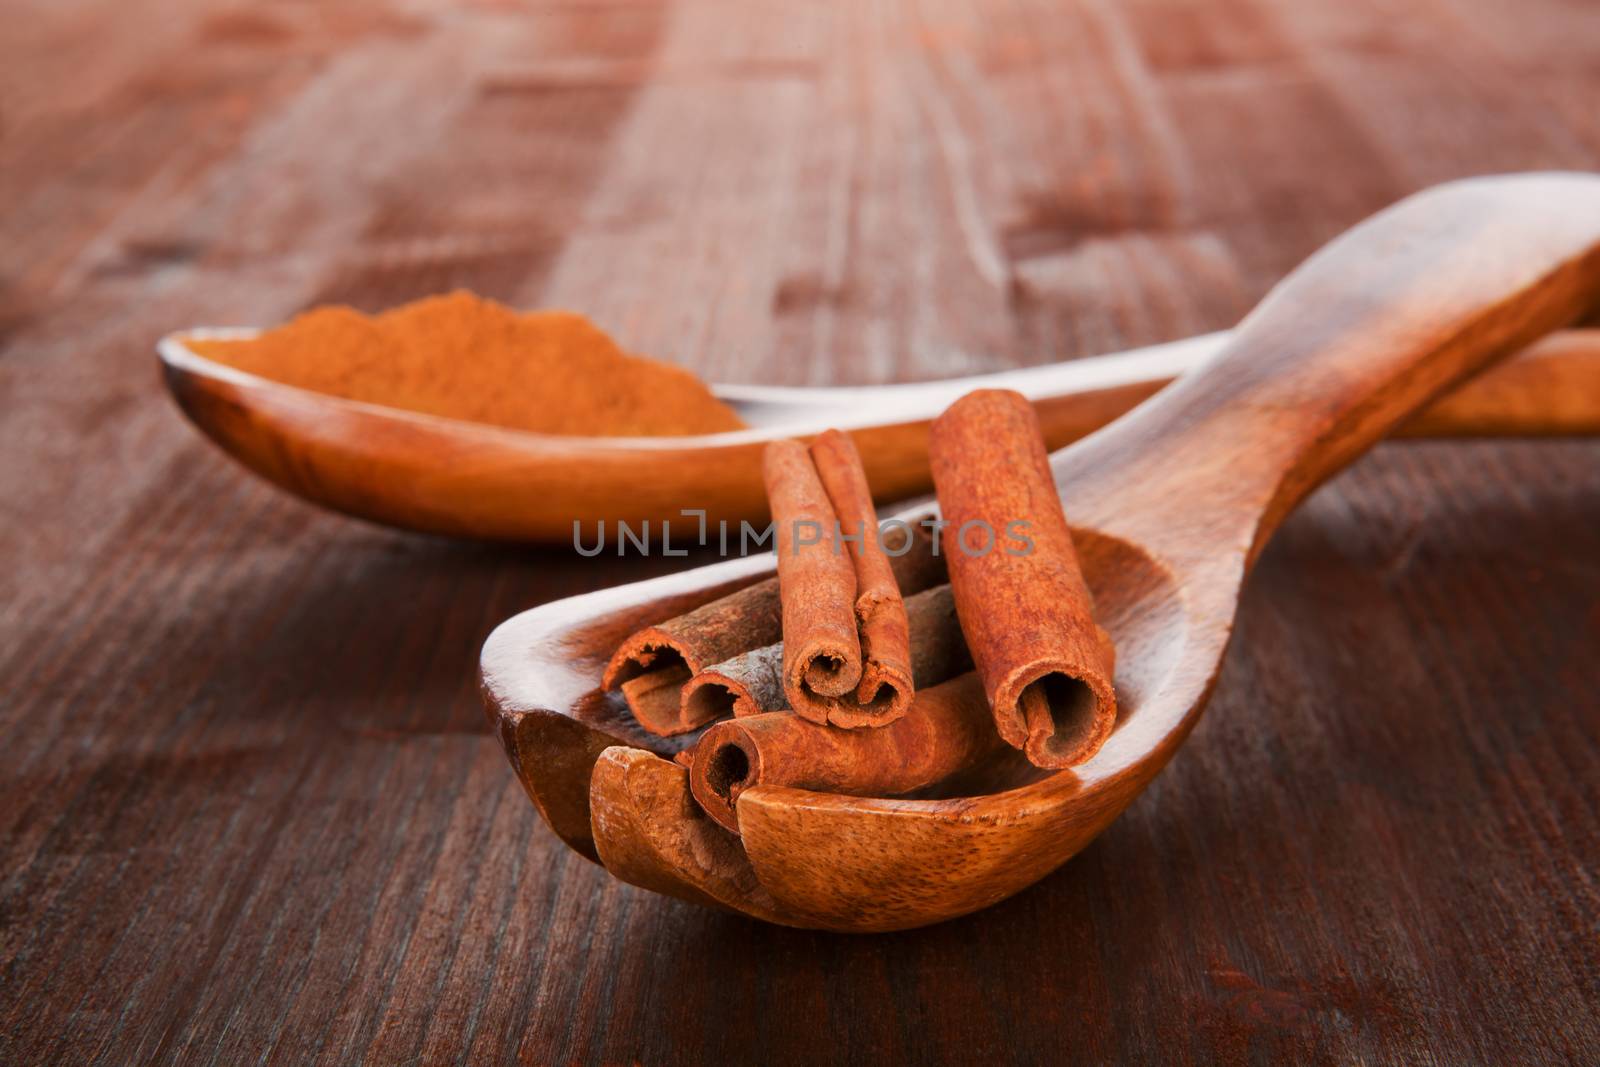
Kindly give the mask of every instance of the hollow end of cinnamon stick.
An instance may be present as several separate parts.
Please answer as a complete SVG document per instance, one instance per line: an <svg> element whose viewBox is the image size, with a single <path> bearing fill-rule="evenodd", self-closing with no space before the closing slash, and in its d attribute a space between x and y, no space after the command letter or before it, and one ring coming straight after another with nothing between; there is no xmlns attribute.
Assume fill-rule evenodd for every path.
<svg viewBox="0 0 1600 1067"><path fill-rule="evenodd" d="M1026 672L1014 680L1009 679L997 691L995 705L997 728L1010 745L1022 749L1031 763L1042 768L1065 768L1085 762L1103 746L1115 726L1116 710L1114 696L1106 679L1098 672L1049 662L1030 665Z"/></svg>
<svg viewBox="0 0 1600 1067"><path fill-rule="evenodd" d="M629 636L613 655L603 673L602 686L608 690L620 689L636 720L648 731L665 737L688 732L704 724L707 719L686 717L680 689L694 674L712 664L721 663L777 641L781 634L781 603L777 579L769 578L746 586L677 617L645 627Z"/></svg>
<svg viewBox="0 0 1600 1067"><path fill-rule="evenodd" d="M910 709L915 691L909 651L904 609L896 599L893 611L866 619L862 626L863 666L861 679L853 695L831 704L828 710L827 721L843 728L880 727L893 723ZM897 651L883 656L879 650L887 646Z"/></svg>
<svg viewBox="0 0 1600 1067"><path fill-rule="evenodd" d="M737 814L737 799L744 789L759 781L761 762L759 749L739 730L713 727L700 741L690 766L690 792L702 808L715 822L736 833L739 829Z"/></svg>
<svg viewBox="0 0 1600 1067"><path fill-rule="evenodd" d="M868 659L861 666L857 681L839 693L823 693L813 684L810 673L801 678L798 693L790 693L793 713L812 722L849 729L886 725L905 713L910 706L913 694L913 683L909 670Z"/></svg>
<svg viewBox="0 0 1600 1067"><path fill-rule="evenodd" d="M640 725L654 734L669 736L692 730L701 723L685 720L681 713L681 688L693 675L687 651L670 636L655 630L646 630L632 636L616 653L607 668L602 683L606 689L620 689L629 708Z"/></svg>
<svg viewBox="0 0 1600 1067"><path fill-rule="evenodd" d="M680 714L685 721L712 722L735 715L749 715L760 711L748 689L740 682L708 671L694 676L682 689Z"/></svg>
<svg viewBox="0 0 1600 1067"><path fill-rule="evenodd" d="M797 671L802 689L809 695L817 699L836 698L852 692L860 682L862 669L859 658L839 648L823 646L810 649L803 653Z"/></svg>
<svg viewBox="0 0 1600 1067"><path fill-rule="evenodd" d="M789 613L786 600L783 683L788 702L796 714L816 722L828 722L831 710L854 699L854 693L861 681L863 665L857 633L847 606L842 622L808 614L802 606ZM807 597L803 591L792 593L794 603L803 604Z"/></svg>
<svg viewBox="0 0 1600 1067"><path fill-rule="evenodd" d="M783 646L781 642L745 652L729 660L706 667L683 687L681 714L685 721L710 722L730 715L745 717L788 707L783 676Z"/></svg>
<svg viewBox="0 0 1600 1067"><path fill-rule="evenodd" d="M876 631L887 623L879 618L863 626L864 671L854 699L867 705L863 725L883 725L897 717L914 700L914 689L935 685L971 669L971 661L956 618L953 597L947 584L906 597L902 605L907 621L911 659L909 677L903 666L887 664L868 651L875 648ZM783 683L783 647L781 643L745 652L733 659L705 668L682 687L682 716L684 722L707 723L731 716L745 718L790 707ZM886 615L892 624L896 612Z"/></svg>

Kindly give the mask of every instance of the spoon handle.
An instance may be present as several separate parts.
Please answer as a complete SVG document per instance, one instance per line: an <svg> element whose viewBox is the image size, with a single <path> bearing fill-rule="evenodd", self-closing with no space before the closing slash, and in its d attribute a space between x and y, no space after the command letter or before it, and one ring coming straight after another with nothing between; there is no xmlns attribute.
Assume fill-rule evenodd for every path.
<svg viewBox="0 0 1600 1067"><path fill-rule="evenodd" d="M1220 331L1117 353L966 377L918 383L807 388L737 384L713 385L714 393L751 426L796 435L814 434L832 426L867 435L892 425L928 421L971 390L989 388L1013 389L1033 401L1046 440L1056 449L1077 440L1119 418L1183 374L1195 370L1224 350L1232 331ZM1600 435L1600 328L1560 331L1455 389L1402 425L1396 437Z"/></svg>
<svg viewBox="0 0 1600 1067"><path fill-rule="evenodd" d="M1276 286L1236 330L1220 354L1113 425L1057 455L1053 464L1073 522L1101 526L1181 557L1219 559L1231 548L1247 566L1285 515L1307 494L1437 395L1481 368L1600 305L1600 175L1532 174L1458 181L1421 192L1372 217L1317 252Z"/></svg>

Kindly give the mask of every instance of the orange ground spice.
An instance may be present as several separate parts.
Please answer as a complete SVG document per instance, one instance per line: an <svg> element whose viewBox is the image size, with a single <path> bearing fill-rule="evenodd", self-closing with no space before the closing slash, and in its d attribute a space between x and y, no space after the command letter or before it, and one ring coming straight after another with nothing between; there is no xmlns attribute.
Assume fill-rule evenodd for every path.
<svg viewBox="0 0 1600 1067"><path fill-rule="evenodd" d="M283 326L246 341L189 341L189 347L202 356L269 379L331 395L437 415L530 431L562 435L675 436L736 430L745 424L697 378L683 368L628 354L583 315L564 311L519 312L464 291L417 301L372 317L344 306L323 307L304 313Z"/></svg>

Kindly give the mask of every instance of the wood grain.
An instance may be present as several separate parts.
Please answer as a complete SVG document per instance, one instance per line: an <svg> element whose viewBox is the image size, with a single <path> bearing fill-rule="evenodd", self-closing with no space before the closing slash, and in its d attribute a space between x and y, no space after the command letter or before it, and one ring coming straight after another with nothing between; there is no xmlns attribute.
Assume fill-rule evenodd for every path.
<svg viewBox="0 0 1600 1067"><path fill-rule="evenodd" d="M1412 444L1384 447L1314 495L1261 557L1210 712L1180 756L1108 833L1050 880L985 914L922 931L860 940L771 929L620 887L542 830L484 726L471 678L478 645L496 621L532 604L700 561L584 560L393 534L316 512L240 474L173 416L147 355L154 337L197 322L262 324L329 297L376 308L462 284L515 303L580 306L633 347L722 379L809 384L940 377L1119 349L1231 325L1290 265L1363 215L1424 184L1473 173L1600 166L1592 6L1571 1L1301 4L1280 0L757 5L468 3L9 2L0 46L0 509L0 716L7 747L0 818L0 1057L4 1062L569 1062L989 1058L1040 1061L1586 1062L1600 1058L1594 871L1600 867L1596 646L1600 644L1600 452L1591 442Z"/></svg>

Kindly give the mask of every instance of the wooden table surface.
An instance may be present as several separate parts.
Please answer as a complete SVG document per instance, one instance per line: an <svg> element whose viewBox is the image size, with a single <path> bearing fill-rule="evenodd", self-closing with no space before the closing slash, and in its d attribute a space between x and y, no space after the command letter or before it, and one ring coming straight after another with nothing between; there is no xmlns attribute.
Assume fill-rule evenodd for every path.
<svg viewBox="0 0 1600 1067"><path fill-rule="evenodd" d="M5 0L0 48L0 737L0 1063L981 1062L1597 1063L1600 1037L1600 442L1437 443L1383 447L1311 498L1261 560L1211 710L1171 767L1096 844L1038 887L975 917L904 935L847 937L777 929L647 894L566 851L540 823L486 729L473 678L479 645L497 621L540 602L659 572L664 562L446 542L323 514L245 475L188 428L159 388L151 344L164 331L196 324L269 324L328 300L379 308L460 285L519 305L582 308L634 349L676 360L714 379L813 384L927 378L1069 358L1228 326L1310 249L1401 194L1450 177L1523 168L1600 168L1600 7L1587 0L1055 0L796 3L462 0Z"/></svg>

